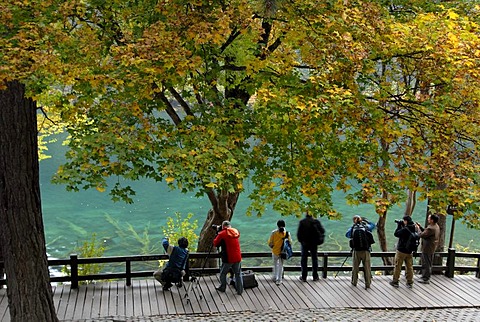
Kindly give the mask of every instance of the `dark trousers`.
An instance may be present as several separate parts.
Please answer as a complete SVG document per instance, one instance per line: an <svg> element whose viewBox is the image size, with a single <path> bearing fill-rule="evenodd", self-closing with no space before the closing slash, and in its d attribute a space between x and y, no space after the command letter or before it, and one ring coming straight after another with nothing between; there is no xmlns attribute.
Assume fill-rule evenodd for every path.
<svg viewBox="0 0 480 322"><path fill-rule="evenodd" d="M421 253L422 273L422 279L426 280L427 282L430 278L432 273L432 269L433 261L434 254Z"/></svg>
<svg viewBox="0 0 480 322"><path fill-rule="evenodd" d="M312 260L312 276L314 279L318 279L318 256L317 252L318 250L318 246L316 245L303 245L302 243L301 250L301 273L302 279L306 279L308 274L308 268L307 264L308 260L308 256L310 255Z"/></svg>

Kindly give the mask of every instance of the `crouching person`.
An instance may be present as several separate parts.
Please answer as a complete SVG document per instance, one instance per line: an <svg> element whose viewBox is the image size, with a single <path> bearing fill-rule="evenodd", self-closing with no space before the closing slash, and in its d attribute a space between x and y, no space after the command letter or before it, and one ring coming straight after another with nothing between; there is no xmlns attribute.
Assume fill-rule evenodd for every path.
<svg viewBox="0 0 480 322"><path fill-rule="evenodd" d="M153 275L155 279L161 283L163 287L163 291L168 291L172 286L175 282L178 286L182 286L182 278L185 274L185 268L187 263L188 257L188 241L186 237L181 237L178 241L178 246L174 246L170 245L168 239L166 238L163 239L162 244L169 257L169 259L163 270L159 270L155 271Z"/></svg>

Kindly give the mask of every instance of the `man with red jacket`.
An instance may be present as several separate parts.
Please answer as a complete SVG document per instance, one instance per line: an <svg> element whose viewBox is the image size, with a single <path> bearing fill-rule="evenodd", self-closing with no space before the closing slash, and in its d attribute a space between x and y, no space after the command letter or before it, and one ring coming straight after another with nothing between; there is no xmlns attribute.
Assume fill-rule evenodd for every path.
<svg viewBox="0 0 480 322"><path fill-rule="evenodd" d="M235 276L235 287L238 295L243 294L243 282L241 272L241 260L242 260L239 240L240 234L238 230L231 227L230 221L224 221L220 230L214 240L213 245L217 248L221 246L222 250L221 252L222 256L222 265L220 271L220 286L215 289L221 292L225 292L227 283L226 276L229 270L232 268Z"/></svg>

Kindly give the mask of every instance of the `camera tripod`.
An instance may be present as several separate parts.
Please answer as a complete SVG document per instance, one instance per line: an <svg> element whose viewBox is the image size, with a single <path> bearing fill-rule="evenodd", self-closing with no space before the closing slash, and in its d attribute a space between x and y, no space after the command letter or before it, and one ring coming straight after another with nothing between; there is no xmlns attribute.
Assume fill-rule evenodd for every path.
<svg viewBox="0 0 480 322"><path fill-rule="evenodd" d="M200 285L199 283L205 269L207 263L209 259L214 246L213 247L213 242L204 261L201 269L200 272L191 273L190 275L189 282L190 282L186 290L184 297L186 299L187 303L191 303L190 297L190 293L194 288L198 290L200 289ZM203 299L203 295L199 291L200 297L198 298Z"/></svg>

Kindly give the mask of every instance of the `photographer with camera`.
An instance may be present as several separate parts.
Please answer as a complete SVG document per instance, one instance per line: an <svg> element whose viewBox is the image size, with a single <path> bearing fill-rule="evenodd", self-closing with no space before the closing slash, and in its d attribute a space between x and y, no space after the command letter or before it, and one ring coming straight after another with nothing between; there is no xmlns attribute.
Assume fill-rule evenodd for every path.
<svg viewBox="0 0 480 322"><path fill-rule="evenodd" d="M439 241L440 233L440 229L438 223L439 217L433 214L428 216L428 225L425 229L417 222L416 224L417 228L421 230L421 232L419 236L422 240L421 255L422 273L422 277L418 281L418 283L429 284L432 271L433 259L435 251Z"/></svg>
<svg viewBox="0 0 480 322"><path fill-rule="evenodd" d="M187 248L188 246L188 242L187 238L181 237L178 241L178 246L173 246L169 244L168 238L165 237L162 242L163 247L169 256L169 260L162 271L159 270L155 271L153 275L155 279L161 283L163 287L163 291L168 291L172 287L173 283L177 283L178 287L182 285L182 278L185 274L185 270L188 258L189 253Z"/></svg>
<svg viewBox="0 0 480 322"><path fill-rule="evenodd" d="M240 234L238 230L231 227L230 221L224 221L221 226L214 225L213 228L217 230L217 235L213 241L213 245L218 248L221 247L222 263L220 270L220 286L215 289L221 292L225 292L227 283L227 273L232 267L235 277L235 287L238 295L243 294L243 282L241 272L241 262L242 258L239 240Z"/></svg>
<svg viewBox="0 0 480 322"><path fill-rule="evenodd" d="M353 218L353 226L348 229L345 236L350 239L350 246L353 252L352 257L353 261L352 266L352 273L351 284L356 287L357 283L360 263L362 263L364 269L365 289L369 289L371 284L371 259L370 255L371 249L371 245L375 243L372 233L376 226L375 223L370 222L366 219L356 214Z"/></svg>
<svg viewBox="0 0 480 322"><path fill-rule="evenodd" d="M413 270L413 252L409 245L411 238L415 238L416 229L415 225L410 216L405 215L402 220L395 220L395 223L397 223L397 227L394 233L395 237L399 238L397 244L397 248L394 261L394 268L393 279L389 284L398 289L399 285L399 281L402 265L405 262L406 271L407 287L412 288L414 283L413 278L414 275Z"/></svg>

